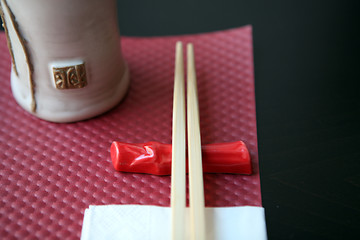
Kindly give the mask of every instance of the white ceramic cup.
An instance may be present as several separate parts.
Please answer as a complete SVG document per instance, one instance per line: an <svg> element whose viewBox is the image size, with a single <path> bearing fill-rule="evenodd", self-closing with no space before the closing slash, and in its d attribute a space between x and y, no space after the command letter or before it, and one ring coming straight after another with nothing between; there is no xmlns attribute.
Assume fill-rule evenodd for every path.
<svg viewBox="0 0 360 240"><path fill-rule="evenodd" d="M116 1L112 0L0 0L4 25L8 40L8 44L12 58L11 86L14 98L23 108L40 118L55 122L70 122L82 120L101 114L118 104L126 93L129 83L129 72L121 52L117 22Z"/></svg>

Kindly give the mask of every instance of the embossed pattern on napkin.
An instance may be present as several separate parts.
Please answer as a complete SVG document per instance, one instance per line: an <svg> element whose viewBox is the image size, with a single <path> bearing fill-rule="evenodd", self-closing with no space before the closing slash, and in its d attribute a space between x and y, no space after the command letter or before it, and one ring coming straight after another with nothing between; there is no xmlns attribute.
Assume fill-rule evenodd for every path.
<svg viewBox="0 0 360 240"><path fill-rule="evenodd" d="M21 239L79 239L81 231L84 210L90 205L103 204L133 204L170 206L170 178L139 174L118 173L114 170L110 158L110 145L113 140L136 143L155 141L171 143L171 128L174 57L174 46L176 41L191 42L195 43L202 138L204 143L221 142L243 140L247 145L251 155L254 174L250 176L223 174L204 174L205 192L205 202L207 206L261 206L261 198L258 163L255 105L251 26L245 27L211 33L181 36L144 38L124 37L121 42L124 55L130 67L131 85L127 96L117 107L99 117L85 121L71 124L53 124L33 117L17 105L11 94L10 78L11 62L4 34L0 34L0 147L3 151L0 163L0 191L2 208L0 210L0 235L7 240L12 238Z"/></svg>

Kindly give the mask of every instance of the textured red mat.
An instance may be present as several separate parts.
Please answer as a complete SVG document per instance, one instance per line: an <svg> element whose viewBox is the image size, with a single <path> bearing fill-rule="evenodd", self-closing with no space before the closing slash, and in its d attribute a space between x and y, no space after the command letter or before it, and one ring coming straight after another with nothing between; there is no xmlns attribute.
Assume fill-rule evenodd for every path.
<svg viewBox="0 0 360 240"><path fill-rule="evenodd" d="M0 236L7 239L38 238L79 239L84 211L90 204L146 204L166 206L170 205L170 177L163 177L141 174L120 173L114 170L110 158L110 145L113 140L135 143L154 141L171 143L171 126L174 56L175 42L180 39L185 43L190 41L194 43L197 69L202 139L204 143L221 142L243 140L247 145L251 154L254 171L253 176L247 176L224 174L204 174L205 188L205 200L207 206L237 206L244 205L261 206L261 198L259 178L254 90L254 83L251 26L213 33L183 36L143 38L123 37L122 42L123 53L130 67L131 77L131 84L128 94L121 104L99 117L77 123L65 124L50 123L36 118L21 109L12 97L10 87L10 56L7 49L4 34L0 34L0 124L1 170L0 186L1 205L0 214Z"/></svg>

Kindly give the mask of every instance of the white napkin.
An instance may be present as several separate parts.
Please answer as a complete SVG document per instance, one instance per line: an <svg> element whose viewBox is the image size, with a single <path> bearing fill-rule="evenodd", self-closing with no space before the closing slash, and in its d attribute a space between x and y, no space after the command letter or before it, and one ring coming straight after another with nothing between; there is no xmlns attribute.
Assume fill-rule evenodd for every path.
<svg viewBox="0 0 360 240"><path fill-rule="evenodd" d="M92 239L97 240L114 240L118 239L125 240L169 240L171 235L171 209L168 207L163 207L144 205L100 205L96 206L92 205L85 210L81 240L88 240ZM206 208L205 212L206 222L206 240L212 240L252 239L257 240L267 239L264 211L262 207L243 206L239 207L226 207ZM190 218L187 207L186 219ZM189 227L186 231L186 236L189 236Z"/></svg>

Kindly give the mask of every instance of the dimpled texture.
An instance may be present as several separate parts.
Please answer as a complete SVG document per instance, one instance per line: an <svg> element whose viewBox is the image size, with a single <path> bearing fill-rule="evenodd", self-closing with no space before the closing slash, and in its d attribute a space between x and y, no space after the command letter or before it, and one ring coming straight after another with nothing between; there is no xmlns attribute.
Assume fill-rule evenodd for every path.
<svg viewBox="0 0 360 240"><path fill-rule="evenodd" d="M110 146L113 140L132 143L141 143L152 141L171 143L173 76L175 48L176 41L193 42L195 48L202 141L206 143L222 142L243 140L247 145L251 154L254 174L250 176L223 174L204 174L205 200L207 206L239 206L244 205L261 206L261 198L259 177L255 107L252 44L252 30L250 26L211 33L191 35L146 38L122 37L122 50L130 68L131 83L127 96L118 106L103 115L84 121L66 124L52 123L41 120L24 111L15 101L11 94L10 83L10 58L4 33L0 34L0 103L1 109L0 128L1 159L0 164L1 180L0 236L5 239L79 239L80 235L84 210L91 204L140 204L170 206L170 176L162 177L142 174L122 173L114 170L110 157Z"/></svg>

